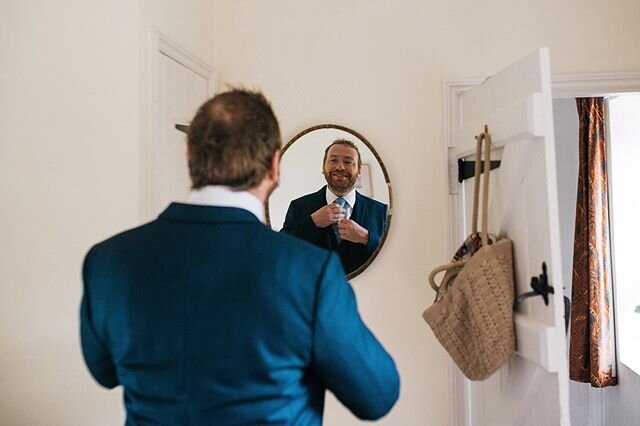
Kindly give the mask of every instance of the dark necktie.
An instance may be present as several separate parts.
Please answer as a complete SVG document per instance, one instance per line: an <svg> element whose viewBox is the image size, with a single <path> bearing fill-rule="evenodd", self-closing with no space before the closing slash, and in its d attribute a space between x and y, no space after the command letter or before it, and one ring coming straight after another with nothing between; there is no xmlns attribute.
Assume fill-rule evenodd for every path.
<svg viewBox="0 0 640 426"><path fill-rule="evenodd" d="M333 229L338 243L342 242L341 241L339 234L338 224L334 223L332 226ZM338 204L340 207L345 208L346 201L344 198L340 197L335 200L334 203Z"/></svg>

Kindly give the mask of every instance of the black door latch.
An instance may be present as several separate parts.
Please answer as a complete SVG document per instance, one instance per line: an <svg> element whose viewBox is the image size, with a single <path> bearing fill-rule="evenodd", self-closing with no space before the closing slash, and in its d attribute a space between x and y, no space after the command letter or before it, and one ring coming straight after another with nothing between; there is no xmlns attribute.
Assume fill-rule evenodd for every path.
<svg viewBox="0 0 640 426"><path fill-rule="evenodd" d="M549 300L549 294L554 294L554 288L550 286L548 281L546 263L542 262L542 274L537 277L532 277L530 285L533 290L522 294L518 296L515 302L515 306L521 303L525 300L524 299L535 296L542 296L543 299L546 306L548 306Z"/></svg>

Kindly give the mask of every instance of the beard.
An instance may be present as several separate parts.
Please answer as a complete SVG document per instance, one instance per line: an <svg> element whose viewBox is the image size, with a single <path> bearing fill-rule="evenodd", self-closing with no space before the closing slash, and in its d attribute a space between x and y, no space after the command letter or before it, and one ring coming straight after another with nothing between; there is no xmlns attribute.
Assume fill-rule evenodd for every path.
<svg viewBox="0 0 640 426"><path fill-rule="evenodd" d="M351 191L355 185L357 179L357 175L353 175L346 172L342 172L338 171L330 172L324 171L323 173L326 181L330 190L336 194L340 193L345 194Z"/></svg>

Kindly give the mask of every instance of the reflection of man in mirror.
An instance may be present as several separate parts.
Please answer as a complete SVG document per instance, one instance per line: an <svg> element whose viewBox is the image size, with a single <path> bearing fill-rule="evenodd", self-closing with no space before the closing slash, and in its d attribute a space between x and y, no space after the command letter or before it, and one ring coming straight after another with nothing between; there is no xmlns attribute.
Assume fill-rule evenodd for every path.
<svg viewBox="0 0 640 426"><path fill-rule="evenodd" d="M267 100L259 93L235 90L218 95L201 106L188 129L187 152L192 188L188 203L171 203L157 220L120 234L94 246L86 256L83 270L84 294L81 309L81 340L85 361L93 377L107 389L123 385L128 424L212 425L321 424L326 389L330 391L359 418L372 419L385 415L395 403L399 392L399 378L393 361L357 313L355 296L336 254L267 228L264 224L264 204L278 181L281 138L278 123Z"/></svg>
<svg viewBox="0 0 640 426"><path fill-rule="evenodd" d="M316 192L306 195L291 202L286 215L282 231L295 235L319 246L334 250L338 253L346 273L355 271L368 260L380 243L387 217L387 205L359 193L354 187L361 172L362 162L358 147L351 141L344 139L337 139L326 148L324 156L322 172L328 184Z"/></svg>

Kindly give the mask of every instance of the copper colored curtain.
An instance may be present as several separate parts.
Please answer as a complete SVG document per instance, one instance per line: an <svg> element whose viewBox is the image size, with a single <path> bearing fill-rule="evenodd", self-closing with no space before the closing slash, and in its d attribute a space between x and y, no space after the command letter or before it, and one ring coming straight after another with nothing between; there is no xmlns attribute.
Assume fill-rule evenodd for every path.
<svg viewBox="0 0 640 426"><path fill-rule="evenodd" d="M571 380L588 383L595 387L605 387L617 384L615 357L615 349L609 240L604 98L578 98L577 105L580 126L579 131L579 169L573 265L569 375Z"/></svg>

